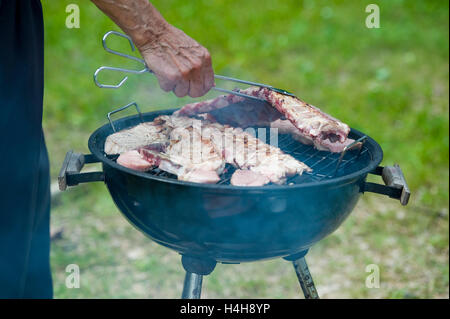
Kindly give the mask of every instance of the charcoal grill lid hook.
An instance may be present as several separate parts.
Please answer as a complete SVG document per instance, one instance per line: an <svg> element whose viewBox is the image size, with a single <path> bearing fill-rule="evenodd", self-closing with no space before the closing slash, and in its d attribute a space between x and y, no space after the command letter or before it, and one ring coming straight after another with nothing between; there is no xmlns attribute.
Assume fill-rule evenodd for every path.
<svg viewBox="0 0 450 319"><path fill-rule="evenodd" d="M332 177L335 177L346 153L351 150L356 149L358 149L358 152L356 156L358 158L361 153L363 144L365 143L367 139L367 138L366 134L360 138L356 140L352 143L346 146L342 152L341 153L338 160L333 174Z"/></svg>
<svg viewBox="0 0 450 319"><path fill-rule="evenodd" d="M116 132L116 127L115 127L111 118L111 115L119 112L126 109L131 106L135 106L135 107L140 118L141 123L144 123L143 117L138 105L136 102L132 102L128 104L112 111L108 113L107 112L107 117L110 124L112 128L113 132Z"/></svg>

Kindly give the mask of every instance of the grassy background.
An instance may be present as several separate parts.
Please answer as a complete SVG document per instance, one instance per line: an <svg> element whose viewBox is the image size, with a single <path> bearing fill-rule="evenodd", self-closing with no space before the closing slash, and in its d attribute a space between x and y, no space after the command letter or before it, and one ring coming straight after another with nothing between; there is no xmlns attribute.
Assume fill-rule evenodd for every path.
<svg viewBox="0 0 450 319"><path fill-rule="evenodd" d="M449 243L448 233L449 151L449 82L448 1L377 1L381 12L381 29L369 29L364 26L366 1L187 1L152 1L169 22L182 29L210 50L216 73L267 83L288 90L377 140L385 151L384 164L400 163L413 194L410 203L405 209L396 202L374 194L365 195L353 213L337 232L314 246L308 255L311 270L322 297L335 298L347 297L362 298L448 297ZM53 242L51 254L56 298L178 297L181 292L183 273L177 254L155 244L134 229L121 217L102 184L86 184L57 196L53 203L52 228L64 227L63 238ZM121 90L102 90L93 85L92 74L99 65L140 67L106 53L101 46L101 37L106 31L119 29L90 2L78 0L43 1L45 21L45 98L44 125L51 161L51 170L54 181L67 149L88 152L87 139L94 129L105 123L107 112L135 100L144 111L180 106L193 100L188 98L180 99L161 91L152 75L133 76ZM220 265L205 281L205 297L255 297L298 298L300 291L292 267L281 259L263 262L238 265ZM65 288L65 266L71 263L79 264L81 271L81 289ZM378 290L365 288L366 265L373 263L381 267L381 286ZM67 29L65 8L70 2L80 5L81 29ZM111 46L127 51L127 43L111 40ZM121 78L116 73L101 78L112 82Z"/></svg>

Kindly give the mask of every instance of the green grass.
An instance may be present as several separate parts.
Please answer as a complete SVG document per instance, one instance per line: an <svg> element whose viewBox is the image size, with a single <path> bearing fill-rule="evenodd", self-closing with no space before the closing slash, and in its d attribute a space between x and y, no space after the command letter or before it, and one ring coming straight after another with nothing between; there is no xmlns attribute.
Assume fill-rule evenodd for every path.
<svg viewBox="0 0 450 319"><path fill-rule="evenodd" d="M384 165L400 163L412 192L411 204L405 208L378 195L366 195L350 217L336 233L313 247L309 255L311 270L324 297L388 298L421 297L448 297L449 90L448 1L376 1L381 10L381 29L365 28L365 6L372 2L356 1L153 1L169 22L182 29L210 50L216 73L267 83L295 92L300 97L376 139L384 150ZM180 106L193 100L188 98L179 99L161 91L152 75L132 76L127 84L119 90L102 90L93 85L92 74L99 65L137 66L103 51L100 40L104 32L118 28L88 1L63 0L59 1L43 1L45 18L46 64L44 127L51 159L51 176L56 177L66 151L70 149L87 152L87 139L93 130L106 122L106 112L136 100L144 111ZM103 185L82 185L60 197L54 204L52 226L65 225L64 239L53 243L52 258L56 297L178 297L183 276L177 255L153 243L132 228L120 215ZM281 260L241 265L221 265L205 282L205 294L209 297L296 297L299 292L291 266ZM65 266L70 263L79 263L82 273L82 288L71 290L64 287ZM382 272L381 289L368 289L364 287L365 264L378 263ZM78 2L81 13L81 29L65 29L65 5ZM127 51L127 43L110 41L112 45ZM104 80L116 81L119 75L105 75Z"/></svg>

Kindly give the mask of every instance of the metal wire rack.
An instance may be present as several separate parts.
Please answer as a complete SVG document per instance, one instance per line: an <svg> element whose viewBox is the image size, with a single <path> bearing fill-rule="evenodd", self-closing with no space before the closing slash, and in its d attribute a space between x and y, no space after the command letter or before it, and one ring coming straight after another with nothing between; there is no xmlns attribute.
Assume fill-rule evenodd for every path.
<svg viewBox="0 0 450 319"><path fill-rule="evenodd" d="M353 143L342 153L333 153L325 151L316 150L312 145L305 145L293 139L290 135L280 133L278 141L278 147L286 153L309 166L313 172L305 172L300 176L298 175L288 178L286 182L289 185L311 182L316 182L327 179L330 179L348 174L364 167L364 164L371 155L368 149L364 145L364 141L368 137L364 136ZM232 165L227 164L221 176L221 180L216 184L221 185L230 185L230 181L235 169ZM145 173L156 176L177 179L177 176L164 171L158 168L153 168Z"/></svg>
<svg viewBox="0 0 450 319"><path fill-rule="evenodd" d="M367 137L365 136L356 141L341 153L333 153L325 151L316 150L312 145L306 145L294 140L289 134L283 134L279 136L278 147L286 153L309 166L313 172L304 172L301 176L297 175L287 179L286 183L290 185L323 180L345 175L345 174L362 168L361 162L365 162L364 158L371 155L369 151L363 144ZM235 169L232 165L227 165L218 184L223 185L229 185L231 177Z"/></svg>

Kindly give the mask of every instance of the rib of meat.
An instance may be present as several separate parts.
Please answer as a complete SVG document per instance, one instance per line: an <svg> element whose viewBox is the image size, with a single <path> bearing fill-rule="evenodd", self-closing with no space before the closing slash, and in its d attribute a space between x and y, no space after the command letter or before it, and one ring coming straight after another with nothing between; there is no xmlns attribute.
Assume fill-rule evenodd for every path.
<svg viewBox="0 0 450 319"><path fill-rule="evenodd" d="M287 176L302 174L304 170L311 171L308 166L289 155L284 153L278 148L267 144L240 128L236 128L207 121L179 116L160 116L146 126L151 127L159 127L158 137L164 144L145 139L141 139L136 150L123 153L119 158L118 163L130 168L135 167L139 170L147 170L151 167L157 166L162 170L177 175L180 180L205 183L215 183L220 180L219 174L223 172L226 162L238 168L247 172L239 174L230 182L242 185L252 185L264 181L264 185L269 182L280 184L285 182ZM129 147L130 143L126 142L124 147L120 144L124 137L117 138L122 132L118 132L114 141L119 141L116 148L121 149ZM125 131L125 136L133 136L130 132L137 132L136 127ZM245 181L247 175L249 181Z"/></svg>
<svg viewBox="0 0 450 319"><path fill-rule="evenodd" d="M125 130L117 132L108 136L105 142L104 148L105 154L120 154L124 152L134 150L152 144L158 144L165 145L168 141L168 135L165 127L153 122L146 122Z"/></svg>
<svg viewBox="0 0 450 319"><path fill-rule="evenodd" d="M220 181L220 177L215 170L207 170L199 168L195 168L197 169L189 170L185 170L178 175L178 179L184 181L188 181L198 183L203 183L214 184Z"/></svg>
<svg viewBox="0 0 450 319"><path fill-rule="evenodd" d="M270 179L264 175L258 173L250 170L236 170L233 174L231 178L231 184L237 186L262 186L269 183Z"/></svg>
<svg viewBox="0 0 450 319"><path fill-rule="evenodd" d="M346 145L348 145L347 137L350 130L349 126L332 117L313 106L295 97L284 95L266 88L252 87L239 92L264 99L283 116L291 122L298 129L298 135L303 137L302 141L312 141L316 148L333 152L341 152ZM200 113L211 112L214 110L222 109L231 104L245 101L244 97L228 95L219 97L211 100L186 105L175 113L175 115L192 115ZM270 118L266 120L256 117L252 120L259 125L268 121L270 122ZM248 112L243 111L239 114L247 116L253 114ZM232 112L233 120L241 116ZM218 116L213 117L218 118Z"/></svg>
<svg viewBox="0 0 450 319"><path fill-rule="evenodd" d="M222 171L225 163L220 153L217 153L212 144L206 140L202 140L200 132L201 122L195 118L167 116L159 116L152 122L140 124L132 128L112 134L106 139L104 149L106 154L121 154L116 162L124 166L141 171L145 171L157 166L170 173L177 175L180 180L207 183L215 183L220 179L219 175ZM170 160L155 156L155 152L163 152ZM188 145L192 141L192 147Z"/></svg>
<svg viewBox="0 0 450 319"><path fill-rule="evenodd" d="M148 160L136 150L130 150L132 151L127 151L121 154L117 159L117 163L125 167L136 170L141 171L146 171L150 169L154 164Z"/></svg>
<svg viewBox="0 0 450 319"><path fill-rule="evenodd" d="M164 116L165 115L157 117L154 121L140 124L129 129L126 129L115 133L108 136L105 142L104 150L106 154L120 154L127 151L134 150L145 147L153 149L160 149L165 147L169 142L169 133L175 128L180 128L192 126L194 119L192 118L184 117Z"/></svg>
<svg viewBox="0 0 450 319"><path fill-rule="evenodd" d="M287 177L297 174L301 175L305 171L312 171L307 165L286 154L276 147L267 144L240 128L224 127L220 128L217 123L215 127L211 126L206 129L205 135L210 137L210 139L221 152L226 163L229 163L240 169L246 169L265 176L270 182L278 184L284 183Z"/></svg>
<svg viewBox="0 0 450 319"><path fill-rule="evenodd" d="M269 90L265 88L248 90L250 94L260 97L265 97L266 100L280 111L304 136L312 138L316 144L326 147L329 144L321 142L328 139L333 143L337 141L344 142L347 138L348 134L350 130L349 126L321 111L317 108L295 97L285 95Z"/></svg>
<svg viewBox="0 0 450 319"><path fill-rule="evenodd" d="M189 170L172 162L168 160L162 160L159 165L159 169L163 170L172 174L177 175L178 179L183 181L187 181L199 183L203 183L214 184L220 181L220 177L216 171L210 170L206 170L199 168Z"/></svg>
<svg viewBox="0 0 450 319"><path fill-rule="evenodd" d="M270 126L270 123L280 118L282 115L279 111L266 102L262 102L251 100L246 100L246 101L233 104L226 107L214 110L208 113L210 120L223 124L232 125L230 126L244 128L254 126Z"/></svg>
<svg viewBox="0 0 450 319"><path fill-rule="evenodd" d="M192 126L186 127L178 127L173 129L170 134L170 144L166 149L165 154L169 156L172 163L182 167L185 171L189 171L201 169L203 171L213 171L219 174L224 170L225 162L220 151L217 150L211 140L202 136L200 120L196 120L197 123L194 122Z"/></svg>
<svg viewBox="0 0 450 319"><path fill-rule="evenodd" d="M155 155L155 152L153 151L159 151L148 147L143 147L145 148L141 148L138 150L142 157L153 166L159 166L162 160L160 156Z"/></svg>
<svg viewBox="0 0 450 319"><path fill-rule="evenodd" d="M271 128L276 128L280 134L291 134L292 138L304 144L309 145L314 145L318 150L336 152L342 152L347 145L349 145L355 141L354 139L348 138L343 142L338 141L332 142L329 140L323 140L319 143L315 140L307 136L302 135L298 129L288 120L284 120L278 119L270 124Z"/></svg>
<svg viewBox="0 0 450 319"><path fill-rule="evenodd" d="M270 123L270 127L278 129L278 133L283 134L289 134L296 140L304 144L309 145L313 145L314 141L311 137L302 135L298 129L288 120L283 120L279 119Z"/></svg>
<svg viewBox="0 0 450 319"><path fill-rule="evenodd" d="M147 151L148 147L139 149L141 153L154 163L158 165L160 169L176 175L181 180L202 183L217 183L220 179L219 175L223 170L225 163L221 154L215 149L213 144L209 140L202 137L201 132L202 124L207 125L208 121L202 121L193 118L169 116L159 116L152 122L156 125L164 127L168 143L163 148L157 149L150 147L152 151L163 152L164 159L156 157L154 152Z"/></svg>
<svg viewBox="0 0 450 319"><path fill-rule="evenodd" d="M164 128L166 133L169 134L175 128L187 128L199 123L199 120L194 118L183 116L161 115L154 119L153 123L157 126L162 127Z"/></svg>
<svg viewBox="0 0 450 319"><path fill-rule="evenodd" d="M181 116L191 116L196 114L207 113L214 110L222 108L235 103L242 102L245 98L239 96L233 95L222 95L218 97L210 100L209 100L187 104L179 110L173 113L174 115Z"/></svg>

